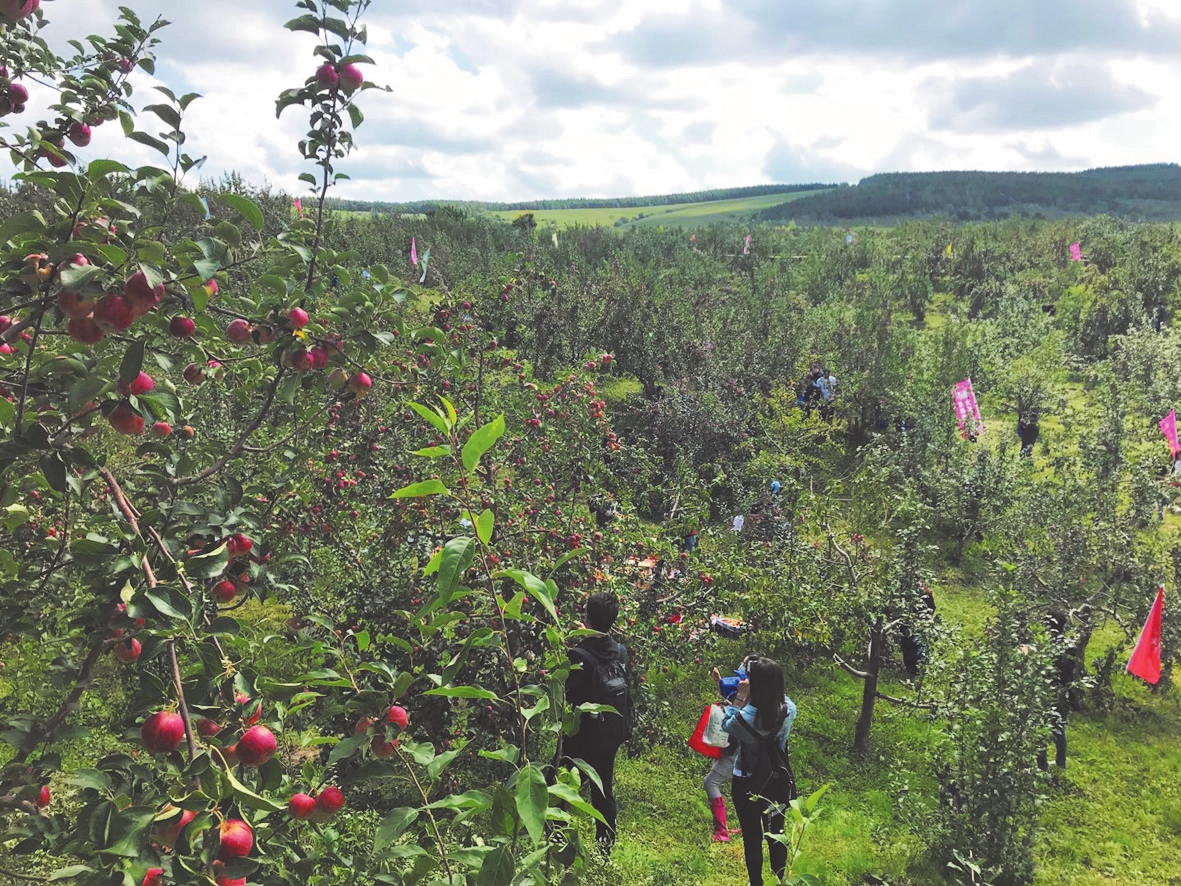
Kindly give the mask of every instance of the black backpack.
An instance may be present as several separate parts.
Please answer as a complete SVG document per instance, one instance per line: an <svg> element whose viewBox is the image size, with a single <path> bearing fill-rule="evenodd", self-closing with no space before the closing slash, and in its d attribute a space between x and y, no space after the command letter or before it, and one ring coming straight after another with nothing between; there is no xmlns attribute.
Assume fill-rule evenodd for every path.
<svg viewBox="0 0 1181 886"><path fill-rule="evenodd" d="M775 802L789 802L799 797L794 775L786 749L780 747L775 733L764 735L755 730L740 714L735 719L758 743L758 752L753 768L744 755L743 766L746 777L750 778L753 788L752 792Z"/></svg>
<svg viewBox="0 0 1181 886"><path fill-rule="evenodd" d="M601 738L622 743L631 737L634 719L626 662L619 655L609 660L599 659L596 655L583 647L575 647L572 651L577 655L585 669L590 672L592 681L593 703L612 706L618 713L603 712L588 715L601 723Z"/></svg>

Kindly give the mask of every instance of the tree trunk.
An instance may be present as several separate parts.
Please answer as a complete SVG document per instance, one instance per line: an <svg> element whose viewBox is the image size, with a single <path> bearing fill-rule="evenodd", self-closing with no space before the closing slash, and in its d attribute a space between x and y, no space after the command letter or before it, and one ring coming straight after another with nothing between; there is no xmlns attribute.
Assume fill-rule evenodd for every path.
<svg viewBox="0 0 1181 886"><path fill-rule="evenodd" d="M863 683L863 693L860 713L856 725L853 752L858 756L866 756L869 751L869 740L872 726L884 640L884 617L878 615L871 630L867 666L865 670L866 677Z"/></svg>

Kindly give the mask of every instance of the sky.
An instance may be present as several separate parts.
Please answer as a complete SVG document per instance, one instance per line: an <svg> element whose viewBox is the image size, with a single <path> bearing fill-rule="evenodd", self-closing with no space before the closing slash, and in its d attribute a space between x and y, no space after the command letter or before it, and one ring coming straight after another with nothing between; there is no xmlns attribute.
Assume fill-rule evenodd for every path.
<svg viewBox="0 0 1181 886"><path fill-rule="evenodd" d="M654 194L771 183L852 182L877 172L961 169L1062 171L1151 162L1181 162L1181 0L626 0L374 0L368 13L370 78L393 91L364 93L358 147L340 168L353 178L335 196L392 201L427 199L509 200ZM311 37L286 31L281 24L300 13L291 0L45 0L53 43L108 30L119 5L132 5L146 22L159 13L174 24L163 31L156 77L176 91L202 93L189 114L190 151L209 156L202 174L213 178L228 170L297 194L304 165L294 147L307 123L295 108L276 121L273 100L282 89L300 84L315 68ZM107 125L82 158L112 155L148 163L152 154ZM137 72L135 102L150 103L151 78Z"/></svg>

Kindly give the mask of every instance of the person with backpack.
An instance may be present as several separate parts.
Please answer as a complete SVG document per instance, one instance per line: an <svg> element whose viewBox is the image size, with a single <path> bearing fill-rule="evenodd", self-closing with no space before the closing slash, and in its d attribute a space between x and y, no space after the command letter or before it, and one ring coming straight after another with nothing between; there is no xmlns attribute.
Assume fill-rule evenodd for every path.
<svg viewBox="0 0 1181 886"><path fill-rule="evenodd" d="M613 790L614 765L618 750L630 736L633 723L633 708L628 678L628 653L626 648L608 635L619 614L619 599L612 593L601 592L589 596L586 605L586 627L598 633L585 638L568 652L570 662L581 667L571 671L566 683L566 700L574 707L585 703L609 705L619 712L585 712L580 715L579 731L565 739L563 754L570 760L581 759L597 773L603 789L591 783L591 803L605 821L596 823L596 838L604 851L609 852L616 839L617 808Z"/></svg>
<svg viewBox="0 0 1181 886"><path fill-rule="evenodd" d="M763 835L783 834L786 806L798 795L785 745L797 712L795 703L785 695L783 668L772 659L752 656L742 666L749 676L739 684L733 703L727 708L722 727L738 744L732 788L732 798L742 832L743 848L750 886L763 886ZM782 878L786 867L787 847L779 840L768 840L771 869L776 878Z"/></svg>

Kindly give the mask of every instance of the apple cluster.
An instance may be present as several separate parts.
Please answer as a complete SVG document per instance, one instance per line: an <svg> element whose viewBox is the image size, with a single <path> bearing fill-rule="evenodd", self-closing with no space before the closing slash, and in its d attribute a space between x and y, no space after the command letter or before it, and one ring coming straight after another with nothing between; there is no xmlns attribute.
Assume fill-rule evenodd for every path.
<svg viewBox="0 0 1181 886"><path fill-rule="evenodd" d="M8 69L0 65L0 119L10 114L19 114L24 111L29 98L29 92L24 85L12 81ZM0 0L1 5L4 0Z"/></svg>

